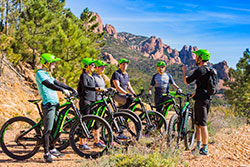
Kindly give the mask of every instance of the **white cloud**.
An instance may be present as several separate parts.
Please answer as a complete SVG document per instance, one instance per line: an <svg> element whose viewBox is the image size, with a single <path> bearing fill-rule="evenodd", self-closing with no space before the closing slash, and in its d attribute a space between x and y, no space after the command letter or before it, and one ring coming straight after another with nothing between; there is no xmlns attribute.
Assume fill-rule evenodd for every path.
<svg viewBox="0 0 250 167"><path fill-rule="evenodd" d="M240 11L250 12L250 9L240 8L233 7L223 6L217 6L220 8L228 9Z"/></svg>

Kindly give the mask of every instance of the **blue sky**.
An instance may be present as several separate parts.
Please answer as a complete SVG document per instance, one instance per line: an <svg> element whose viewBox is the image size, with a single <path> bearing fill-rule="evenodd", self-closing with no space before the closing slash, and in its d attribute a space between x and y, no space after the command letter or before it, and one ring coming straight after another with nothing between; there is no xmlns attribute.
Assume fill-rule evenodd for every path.
<svg viewBox="0 0 250 167"><path fill-rule="evenodd" d="M110 24L114 26L118 32L128 32L137 35L141 35L149 37L153 35L162 39L164 43L180 51L184 45L188 45L196 46L201 49L206 49L210 51L211 55L211 63L217 63L224 60L227 60L229 66L235 68L236 64L242 56L243 51L248 47L250 47L250 5L249 1L245 0L232 1L226 0L213 1L209 0L192 0L194 1L174 0L104 0L66 0L66 7L71 9L74 14L79 17L84 8L88 7L92 11L97 12L101 17L103 24Z"/></svg>

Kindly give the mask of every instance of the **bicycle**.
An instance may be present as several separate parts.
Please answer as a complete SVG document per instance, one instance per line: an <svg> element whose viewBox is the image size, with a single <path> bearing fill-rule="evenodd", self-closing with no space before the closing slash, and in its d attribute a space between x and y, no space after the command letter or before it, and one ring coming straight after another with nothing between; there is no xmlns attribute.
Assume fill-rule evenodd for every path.
<svg viewBox="0 0 250 167"><path fill-rule="evenodd" d="M113 131L114 139L116 143L124 145L128 145L129 143L133 143L133 140L138 141L140 137L142 128L141 121L138 115L131 111L126 109L117 109L111 97L116 93L112 88L109 88L108 91L104 92L97 92L101 95L102 99L93 103L92 103L84 108L82 109L85 110L89 109L93 113L91 114L99 116L105 119L110 125ZM64 137L62 145L56 149L60 150L64 149L69 146L69 142L67 138L65 138ZM122 141L117 138L119 134L124 134L128 137L129 136L130 140L126 140ZM110 103L113 109L113 113L109 105ZM68 133L66 127L64 133ZM103 134L106 131L102 130ZM88 123L91 124L91 122Z"/></svg>
<svg viewBox="0 0 250 167"><path fill-rule="evenodd" d="M111 97L116 93L113 89L108 89L108 91L104 92L99 92L102 98L101 100L97 101L89 106L87 107L91 107L91 110L93 110L93 114L105 118L110 125L112 129L114 137L114 141L119 144L126 145L133 143L139 140L141 132L141 122L136 119L139 119L138 116L131 111L127 110L118 110L114 104L114 103ZM118 138L121 133L130 139L123 140ZM113 109L113 113L109 105L110 103Z"/></svg>
<svg viewBox="0 0 250 167"><path fill-rule="evenodd" d="M166 135L167 131L167 122L163 115L160 113L156 111L151 110L147 110L142 100L141 96L143 95L144 91L142 88L140 94L136 95L136 96L133 102L129 107L128 109L134 112L138 113L139 116L142 122L142 132L144 136L144 137L149 136L158 136L162 137ZM122 108L125 106L120 106L117 108ZM140 108L138 106L139 104Z"/></svg>
<svg viewBox="0 0 250 167"><path fill-rule="evenodd" d="M173 140L174 139L176 139L176 148L179 148L179 144L180 140L184 140L184 145L186 150L190 150L193 146L195 138L196 128L195 130L194 117L194 113L190 103L190 99L192 96L191 92L186 94L182 93L180 94L176 94L176 96L179 100L179 105L181 109L179 110L177 110L176 114L172 115L169 122L168 139L167 141L169 145ZM181 108L182 104L182 97L186 96L186 100L184 105L183 108Z"/></svg>
<svg viewBox="0 0 250 167"><path fill-rule="evenodd" d="M171 91L170 90L169 94L164 94L161 96L166 97L167 97L167 100L163 102L156 106L152 105L152 102L150 97L148 94L146 97L149 103L151 110L155 110L158 106L162 106L160 113L162 113L162 114L167 120L167 116L169 112L174 112L176 113L180 108L179 104L176 103L175 98L175 97L179 97L179 95L175 93L177 92Z"/></svg>
<svg viewBox="0 0 250 167"><path fill-rule="evenodd" d="M70 144L73 149L79 156L88 158L89 157L96 158L102 155L111 145L113 141L112 129L106 120L97 116L93 115L82 116L77 108L73 102L76 98L75 96L66 97L64 98L68 101L58 108L60 110L57 121L55 123L51 133L51 144L55 144L58 140L62 131L67 116L70 111L74 111L74 118L67 121L74 125L70 129L69 138ZM5 122L0 131L0 142L2 150L10 157L14 159L21 160L27 159L31 157L37 153L40 147L43 143L42 137L43 123L42 119L43 115L38 104L39 100L30 100L28 101L34 104L38 107L39 114L41 119L37 123L29 118L25 117L16 117L12 118ZM101 135L106 135L101 137L106 146L105 148L97 148L94 150L80 150L77 143L80 137L86 139L89 145L94 142L94 137L93 130L97 124L105 130L105 134L101 133ZM91 120L92 124L88 125Z"/></svg>

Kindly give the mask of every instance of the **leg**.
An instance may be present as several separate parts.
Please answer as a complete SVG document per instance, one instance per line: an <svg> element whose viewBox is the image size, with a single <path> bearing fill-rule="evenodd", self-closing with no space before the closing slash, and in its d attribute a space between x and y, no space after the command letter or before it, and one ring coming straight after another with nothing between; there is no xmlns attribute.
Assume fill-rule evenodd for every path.
<svg viewBox="0 0 250 167"><path fill-rule="evenodd" d="M202 139L202 143L203 145L207 145L208 143L208 133L207 126L200 126Z"/></svg>

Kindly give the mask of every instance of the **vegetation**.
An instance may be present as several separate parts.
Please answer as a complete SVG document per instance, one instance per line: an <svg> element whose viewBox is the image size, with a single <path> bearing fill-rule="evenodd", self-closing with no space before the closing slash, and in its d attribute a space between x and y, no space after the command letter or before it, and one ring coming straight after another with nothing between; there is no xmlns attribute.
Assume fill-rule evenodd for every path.
<svg viewBox="0 0 250 167"><path fill-rule="evenodd" d="M232 69L232 67L229 71L229 75L230 79L229 80L225 82L225 85L229 87L230 89L225 90L226 100L227 98L228 102L231 106L230 106L234 111L240 115L247 116L249 119L250 115L250 107L249 109L250 101L250 56L246 50L243 55L243 58L240 59L236 66L236 69Z"/></svg>
<svg viewBox="0 0 250 167"><path fill-rule="evenodd" d="M62 60L57 67L54 75L61 80L72 86L76 86L81 70L80 61L85 57L89 57L96 58L100 53L100 48L106 44L103 41L105 33L98 33L94 31L99 24L94 22L97 20L95 14L86 8L81 14L80 18L76 17L70 10L65 8L65 0L1 0L0 4L1 10L0 22L1 38L0 42L6 44L5 48L1 48L2 53L8 51L12 51L13 53L11 57L12 62L19 63L25 61L31 64L33 69L38 68L40 54L48 52L53 54L56 56L61 58ZM6 42L6 37L13 40L10 42ZM9 52L6 54L10 55Z"/></svg>

